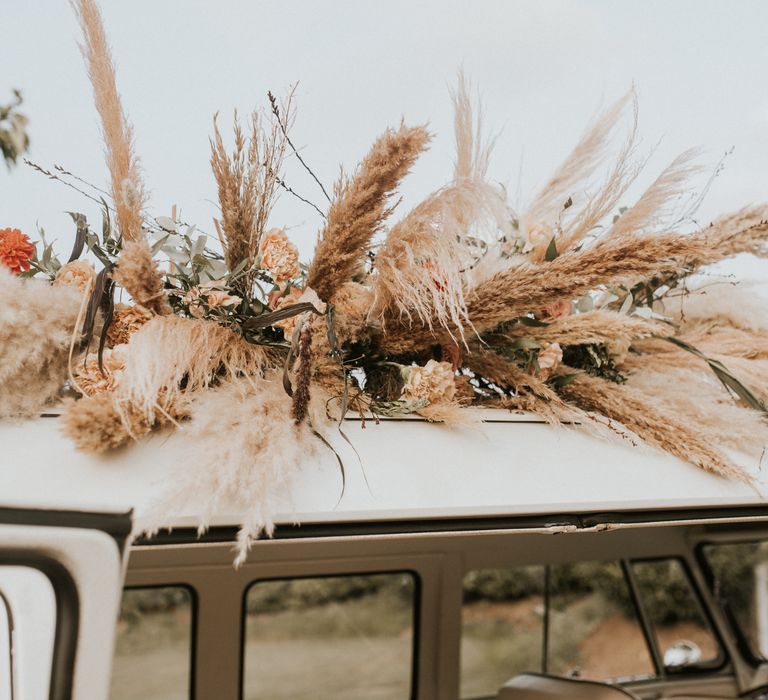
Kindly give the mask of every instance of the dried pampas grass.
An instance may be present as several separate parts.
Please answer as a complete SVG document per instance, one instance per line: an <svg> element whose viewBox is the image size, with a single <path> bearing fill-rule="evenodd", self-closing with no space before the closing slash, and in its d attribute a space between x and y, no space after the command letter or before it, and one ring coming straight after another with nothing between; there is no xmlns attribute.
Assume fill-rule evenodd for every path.
<svg viewBox="0 0 768 700"><path fill-rule="evenodd" d="M631 387L619 385L563 366L562 372L578 374L575 379L560 389L561 395L582 409L618 422L650 444L693 464L708 472L724 477L749 482L749 475L731 462L704 437L699 425L692 425L659 396L650 396L632 391Z"/></svg>
<svg viewBox="0 0 768 700"><path fill-rule="evenodd" d="M95 104L100 117L108 167L110 172L112 193L115 205L117 222L124 240L139 240L142 236L142 210L147 200L139 169L139 164L133 148L133 130L127 119L117 90L114 67L99 8L94 0L72 0L72 5L80 23L84 38L81 50L85 59L93 88Z"/></svg>
<svg viewBox="0 0 768 700"><path fill-rule="evenodd" d="M370 314L371 319L385 323L390 316L394 322L409 322L415 317L429 328L436 323L452 334L455 330L463 339L465 326L472 325L467 316L464 294L467 283L467 273L473 266L480 247L490 245L501 231L509 228L508 213L501 190L486 181L491 145L483 143L480 132L480 115L474 118L465 81L460 77L458 90L454 98L455 110L456 162L453 182L429 196L390 230L384 243L376 255L376 273L373 278L374 304Z"/></svg>
<svg viewBox="0 0 768 700"><path fill-rule="evenodd" d="M686 285L685 294L667 295L664 301L666 314L683 330L705 324L714 324L739 328L749 331L768 331L768 314L766 314L766 301L762 291L757 284L746 282L736 283L729 279L719 278L705 278Z"/></svg>
<svg viewBox="0 0 768 700"><path fill-rule="evenodd" d="M735 404L722 385L711 372L691 369L674 368L661 371L650 368L645 371L631 374L626 386L645 395L647 401L663 397L665 404L681 419L699 428L714 444L723 445L759 458L763 450L768 444L768 426L763 415L756 411Z"/></svg>
<svg viewBox="0 0 768 700"><path fill-rule="evenodd" d="M635 340L656 335L669 335L672 331L669 324L626 315L607 310L593 310L593 311L561 317L550 321L544 326L533 326L517 325L505 330L503 334L491 334L485 338L492 344L497 337L508 342L517 338L524 337L539 341L556 342L563 346L585 344L616 343L628 344Z"/></svg>
<svg viewBox="0 0 768 700"><path fill-rule="evenodd" d="M40 280L22 280L15 277L0 263L0 348L0 418L31 416L41 411L55 399L66 379L70 346L77 334L76 325L82 297L78 290L66 287L55 288Z"/></svg>
<svg viewBox="0 0 768 700"><path fill-rule="evenodd" d="M134 333L124 351L126 367L121 376L118 391L119 398L128 403L150 420L158 409L167 410L179 400L182 394L188 396L210 387L223 379L242 375L259 377L275 359L268 347L249 343L232 331L214 322L198 319L187 319L174 316L155 317Z"/></svg>
<svg viewBox="0 0 768 700"><path fill-rule="evenodd" d="M99 453L124 447L131 443L139 440L155 429L176 425L187 417L188 402L185 396L178 397L173 405L165 400L165 408L148 415L131 404L121 399L115 391L111 390L84 397L78 400L68 399L64 405L64 410L60 418L60 427L63 433L72 440L78 450L89 453Z"/></svg>
<svg viewBox="0 0 768 700"><path fill-rule="evenodd" d="M689 150L677 157L656 179L645 191L633 206L618 217L607 232L606 236L624 236L636 234L646 234L668 226L669 217L672 215L675 203L680 201L689 190L690 178L701 169L692 162L698 151Z"/></svg>
<svg viewBox="0 0 768 700"><path fill-rule="evenodd" d="M100 12L94 0L70 0L83 30L84 42L81 47L93 88L95 104L100 117L118 228L123 240L123 250L120 256L120 265L123 269L116 273L116 277L136 302L158 313L170 313L170 307L162 294L162 280L154 262L142 229L142 211L146 203L146 195L140 172L139 162L134 150L133 130L127 119L117 90L114 66L105 34Z"/></svg>
<svg viewBox="0 0 768 700"><path fill-rule="evenodd" d="M576 251L567 252L550 262L540 264L524 263L502 270L467 293L467 312L475 332L481 334L491 331L501 323L543 308L558 301L575 299L602 285L628 283L650 278L657 274L686 270L685 259L701 249L702 241L682 234L662 233L651 236L634 236L611 239L600 239L592 245ZM381 345L392 354L408 353L429 344L449 341L449 335L435 333L427 324L420 328L386 328Z"/></svg>
<svg viewBox="0 0 768 700"><path fill-rule="evenodd" d="M401 180L405 177L420 154L426 149L430 136L425 127L408 127L402 124L397 131L389 129L377 140L351 179L341 179L337 184L325 227L318 241L308 274L307 285L314 289L322 300L327 301L342 284L349 281L361 270L365 256L372 239L391 212L387 205L390 197Z"/></svg>
<svg viewBox="0 0 768 700"><path fill-rule="evenodd" d="M531 259L541 262L551 241L555 237L558 251L566 251L582 240L587 233L615 207L631 183L639 173L640 167L633 162L637 125L637 102L635 93L632 89L601 115L587 131L577 145L534 199L520 219L522 233L533 245ZM633 127L606 180L595 192L582 196L582 192L590 187L592 179L609 154L609 147L620 119L629 105L633 109ZM577 203L568 210L563 209L567 200ZM546 230L552 235L539 235ZM582 198L585 204L580 206Z"/></svg>
<svg viewBox="0 0 768 700"><path fill-rule="evenodd" d="M146 520L146 527L151 530L155 523L165 524L169 512L196 514L203 532L215 513L242 513L241 529L238 533L236 567L245 562L249 548L262 531L271 535L276 504L290 494L290 487L302 464L311 464L314 454L323 445L311 430L322 430L326 425L322 396L315 399L309 405L309 424L298 425L287 419L291 411L291 400L284 391L280 378L275 372L260 380L236 380L200 395L191 408L191 422L181 430L189 457L181 460L173 485Z"/></svg>
<svg viewBox="0 0 768 700"><path fill-rule="evenodd" d="M575 407L567 404L555 391L539 378L526 373L516 364L507 360L494 352L476 345L466 356L464 365L475 374L491 382L506 393L491 399L486 403L511 410L530 412L540 416L550 424L559 425L564 423L587 422L585 414Z"/></svg>

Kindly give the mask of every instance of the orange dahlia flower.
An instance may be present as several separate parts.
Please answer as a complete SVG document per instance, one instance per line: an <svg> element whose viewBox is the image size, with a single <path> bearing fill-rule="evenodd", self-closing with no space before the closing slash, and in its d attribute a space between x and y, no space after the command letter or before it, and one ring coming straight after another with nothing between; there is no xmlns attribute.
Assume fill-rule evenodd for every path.
<svg viewBox="0 0 768 700"><path fill-rule="evenodd" d="M8 229L0 229L0 262L10 269L15 274L19 274L30 269L30 260L35 252L35 248L30 239L18 229L6 228Z"/></svg>

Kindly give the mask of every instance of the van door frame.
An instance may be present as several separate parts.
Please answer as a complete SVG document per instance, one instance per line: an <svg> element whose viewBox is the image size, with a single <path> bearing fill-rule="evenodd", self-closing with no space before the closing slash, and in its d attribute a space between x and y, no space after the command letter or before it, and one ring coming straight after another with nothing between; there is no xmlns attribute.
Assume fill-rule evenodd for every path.
<svg viewBox="0 0 768 700"><path fill-rule="evenodd" d="M102 675L108 679L111 659L107 659L106 670L94 669L92 678L85 670L92 661L103 662L105 648L111 651L124 571L126 544L132 528L131 513L96 513L0 507L0 566L23 566L38 570L50 580L56 603L56 614L49 700L89 700L96 696L91 691L104 685ZM100 638L91 638L91 633L97 633Z"/></svg>

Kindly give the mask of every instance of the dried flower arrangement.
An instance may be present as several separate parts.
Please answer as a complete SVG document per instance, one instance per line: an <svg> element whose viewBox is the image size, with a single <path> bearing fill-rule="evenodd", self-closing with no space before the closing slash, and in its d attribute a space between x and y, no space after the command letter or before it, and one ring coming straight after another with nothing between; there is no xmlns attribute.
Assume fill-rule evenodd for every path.
<svg viewBox="0 0 768 700"><path fill-rule="evenodd" d="M630 208L618 208L641 169L636 153L636 103L630 92L597 120L523 213L512 211L504 191L486 178L492 143L484 143L462 78L454 98L457 153L453 178L392 225L395 192L431 139L426 127L401 125L382 134L354 172L340 176L332 194L312 261L306 267L283 229L269 227L270 212L283 180L283 158L294 149L289 134L294 115L292 95L280 104L270 93L270 115L253 114L245 131L235 118L233 151L228 151L216 120L210 146L222 215L215 222L221 252L202 234L172 217L145 220L146 197L128 123L117 92L112 62L95 0L73 0L85 37L83 49L101 119L111 182L111 205L105 200L102 236L75 214L77 237L70 261L62 265L44 239L36 246L17 229L0 230L0 285L20 304L0 306L1 378L5 383L0 415L32 414L52 399L64 384L80 398L67 398L61 423L79 449L96 452L125 446L159 427L184 429L195 446L198 467L183 476L171 501L180 508L198 491L210 494L202 525L222 502L235 502L244 512L240 561L254 536L271 527L270 503L275 490L284 487L303 454L347 411L378 417L414 413L458 426L473 421L472 405L534 412L553 423L579 422L630 433L708 471L730 478L749 479L727 456L727 448L760 452L768 437L768 318L740 302L734 314L725 301L745 290L729 282L716 289L695 280L703 268L743 252L768 258L768 206L743 209L695 232L683 232L674 211L688 191L692 154L684 154L663 171ZM597 180L622 117L629 113L633 125L603 181ZM86 247L100 263L101 272L78 258ZM115 288L125 289L132 302L114 304ZM37 273L48 281L24 279Z"/></svg>

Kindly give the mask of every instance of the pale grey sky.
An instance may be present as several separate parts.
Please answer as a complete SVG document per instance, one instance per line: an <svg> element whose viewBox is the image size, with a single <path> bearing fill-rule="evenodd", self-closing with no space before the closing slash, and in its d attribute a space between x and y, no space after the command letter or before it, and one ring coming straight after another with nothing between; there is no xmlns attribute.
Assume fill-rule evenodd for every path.
<svg viewBox="0 0 768 700"><path fill-rule="evenodd" d="M702 163L712 168L726 150L735 147L700 211L701 221L748 203L768 199L768 91L766 87L768 4L761 0L718 1L709 0L263 0L102 0L103 15L117 65L119 88L136 131L137 143L151 195L152 214L167 214L175 202L186 219L210 231L216 193L208 163L208 141L212 115L265 105L267 89L279 93L299 80L294 141L329 189L342 163L351 168L385 127L400 122L429 123L437 138L404 186L405 206L443 184L449 176L453 155L449 90L461 65L483 96L487 128L500 132L491 174L525 199L561 160L595 111L620 96L634 81L640 97L640 126L645 150L657 146L643 181L647 182L676 155L693 145L703 147ZM98 184L107 182L95 110L77 46L78 28L66 0L0 0L0 103L12 86L24 90L32 140L31 158L46 166L58 163ZM80 210L97 219L96 206L22 165L9 175L0 167L0 226L16 226L33 235L36 221L68 249L73 231L65 210ZM321 222L312 209L284 195L274 213L273 224L288 225L307 258ZM322 196L301 169L290 163L286 179L295 189L322 205Z"/></svg>

